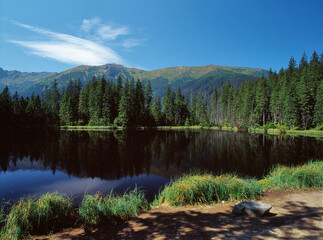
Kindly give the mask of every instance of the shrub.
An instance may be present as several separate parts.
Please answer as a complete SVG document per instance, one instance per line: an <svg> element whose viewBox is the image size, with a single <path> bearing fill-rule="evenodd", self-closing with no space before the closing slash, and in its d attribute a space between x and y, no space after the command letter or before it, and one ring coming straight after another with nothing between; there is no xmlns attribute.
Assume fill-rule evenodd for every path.
<svg viewBox="0 0 323 240"><path fill-rule="evenodd" d="M190 204L198 204L218 202L224 200L236 200L255 199L261 196L263 191L262 187L256 180L244 180L232 175L225 175L215 176L206 173L204 174L196 173L198 174L188 174L177 180L168 184L155 200L153 204L154 206L165 203L176 206Z"/></svg>

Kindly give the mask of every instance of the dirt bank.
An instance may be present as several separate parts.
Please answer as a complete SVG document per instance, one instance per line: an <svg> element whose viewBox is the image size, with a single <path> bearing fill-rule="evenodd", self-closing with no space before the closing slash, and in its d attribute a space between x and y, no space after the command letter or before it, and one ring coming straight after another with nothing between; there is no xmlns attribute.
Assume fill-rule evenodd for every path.
<svg viewBox="0 0 323 240"><path fill-rule="evenodd" d="M47 236L38 237L33 239L145 239L292 239L323 239L323 191L316 190L306 191L275 191L267 191L264 197L259 201L272 204L271 215L260 218L250 218L242 216L235 216L231 214L232 207L236 203L227 203L199 206L177 207L170 207L162 206L142 214L139 217L113 227L103 227L84 230L80 228L74 229L68 229L63 232Z"/></svg>

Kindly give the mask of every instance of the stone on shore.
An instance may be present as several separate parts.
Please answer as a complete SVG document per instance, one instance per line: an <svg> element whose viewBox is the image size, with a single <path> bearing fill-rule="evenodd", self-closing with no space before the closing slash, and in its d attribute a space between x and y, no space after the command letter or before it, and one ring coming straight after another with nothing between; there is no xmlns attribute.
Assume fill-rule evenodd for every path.
<svg viewBox="0 0 323 240"><path fill-rule="evenodd" d="M262 216L267 213L268 213L271 208L272 208L271 205L264 203L257 202L251 201L244 201L238 204L233 207L232 213L241 215L244 214L245 214L252 217L258 216L258 217Z"/></svg>

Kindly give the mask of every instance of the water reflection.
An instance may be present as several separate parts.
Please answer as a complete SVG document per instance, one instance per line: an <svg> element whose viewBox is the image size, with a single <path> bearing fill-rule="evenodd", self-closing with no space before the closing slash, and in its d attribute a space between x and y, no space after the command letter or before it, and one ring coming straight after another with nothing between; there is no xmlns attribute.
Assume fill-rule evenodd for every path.
<svg viewBox="0 0 323 240"><path fill-rule="evenodd" d="M78 181L79 186L83 186L83 192L86 184L81 183L86 179L92 179L96 181L105 180L105 190L111 189L112 180L116 180L119 185L128 186L127 179L138 176L146 181L146 185L150 184L152 177L160 177L154 183L155 190L172 176L179 175L192 169L208 170L216 173L235 172L245 176L260 177L269 170L272 165L279 163L288 165L302 163L312 158L323 158L323 146L322 139L305 137L277 136L269 136L254 134L201 130L195 131L191 130L179 131L155 131L151 130L137 131L92 132L80 131L39 131L25 130L4 132L0 135L0 198L3 192L8 193L9 189L4 187L9 185L15 179L22 179L22 186L24 177L33 178L38 174L42 176L33 185L42 185L54 176L56 180L50 186L57 186L57 181L62 181L71 185L73 181ZM48 192L45 188L34 192ZM30 173L37 170L44 173ZM16 192L21 192L17 186ZM149 186L148 191L154 187ZM70 188L76 190L76 186ZM51 187L52 191L56 187Z"/></svg>
<svg viewBox="0 0 323 240"><path fill-rule="evenodd" d="M304 137L278 136L269 136L253 134L203 130L201 131L126 131L104 132L69 131L38 131L8 132L0 135L1 146L0 151L0 171L14 171L20 169L26 169L30 166L37 169L51 169L54 175L57 169L73 176L107 179L118 179L125 176L133 176L145 173L167 177L194 169L208 170L214 172L237 172L243 175L260 177L274 164L298 164L313 158L322 158L323 145L320 139Z"/></svg>

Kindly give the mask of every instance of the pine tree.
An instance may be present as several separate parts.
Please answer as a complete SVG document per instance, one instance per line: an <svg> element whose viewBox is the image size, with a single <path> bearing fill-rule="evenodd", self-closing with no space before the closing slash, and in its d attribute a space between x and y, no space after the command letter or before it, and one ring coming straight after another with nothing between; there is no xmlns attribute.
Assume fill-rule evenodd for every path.
<svg viewBox="0 0 323 240"><path fill-rule="evenodd" d="M141 83L139 79L136 81L135 92L134 107L133 111L135 115L135 121L134 119L135 125L141 125L145 124L146 115L145 104L145 100L144 91Z"/></svg>
<svg viewBox="0 0 323 240"><path fill-rule="evenodd" d="M197 97L196 110L196 114L198 122L199 125L203 126L207 126L209 124L208 117L207 113L206 104L203 100L201 93L198 93Z"/></svg>
<svg viewBox="0 0 323 240"><path fill-rule="evenodd" d="M130 90L129 91L130 87L129 81L130 80L126 79L124 86L121 92L121 98L119 104L119 110L118 117L116 118L114 123L117 125L123 126L127 126L131 125L131 117L132 105L130 95L129 96Z"/></svg>
<svg viewBox="0 0 323 240"><path fill-rule="evenodd" d="M78 111L78 115L79 123L81 124L85 124L87 123L89 119L88 102L88 86L90 85L86 85L80 92L79 98Z"/></svg>
<svg viewBox="0 0 323 240"><path fill-rule="evenodd" d="M97 94L97 88L99 84L97 79L94 76L90 82L89 88L88 103L89 119L90 117L89 124L90 125L98 125L100 120L100 105L99 107L100 102L98 100L99 96Z"/></svg>
<svg viewBox="0 0 323 240"><path fill-rule="evenodd" d="M186 116L185 112L184 97L182 96L180 87L178 87L177 90L175 97L175 100L174 105L175 103L174 110L174 123L179 126L183 125L185 122Z"/></svg>
<svg viewBox="0 0 323 240"><path fill-rule="evenodd" d="M1 126L5 126L10 125L10 124L12 117L12 107L11 98L9 90L10 89L6 86L0 95L0 124Z"/></svg>
<svg viewBox="0 0 323 240"><path fill-rule="evenodd" d="M114 120L112 116L112 110L114 106L111 105L114 104L113 93L113 83L109 81L107 81L104 94L103 95L102 114L103 122L108 125L112 123L113 123Z"/></svg>
<svg viewBox="0 0 323 240"><path fill-rule="evenodd" d="M299 68L301 72L305 67L307 67L308 66L307 57L306 53L304 52L299 64Z"/></svg>
<svg viewBox="0 0 323 240"><path fill-rule="evenodd" d="M171 90L169 86L168 86L165 93L163 97L162 112L165 118L165 124L168 125L172 125L174 124L175 116L174 118L175 100L175 95Z"/></svg>
<svg viewBox="0 0 323 240"><path fill-rule="evenodd" d="M260 121L263 124L261 125L265 125L266 123L266 115L268 111L268 105L269 101L268 100L268 96L269 90L266 81L267 80L263 77L258 80L256 91L256 104L255 109L254 111L256 116Z"/></svg>
<svg viewBox="0 0 323 240"><path fill-rule="evenodd" d="M218 98L218 94L216 86L215 86L213 90L213 92L211 98L211 123L215 125L217 124L218 120L217 108Z"/></svg>
<svg viewBox="0 0 323 240"><path fill-rule="evenodd" d="M71 99L68 95L68 92L66 91L64 91L61 102L59 114L60 120L60 124L63 125L71 125L72 123L72 114L71 103Z"/></svg>
<svg viewBox="0 0 323 240"><path fill-rule="evenodd" d="M294 58L292 57L291 56L288 67L288 71L289 73L293 73L294 69L295 71L296 66L296 62Z"/></svg>
<svg viewBox="0 0 323 240"><path fill-rule="evenodd" d="M295 127L298 123L298 104L297 97L295 89L296 89L296 85L295 82L290 82L289 84L286 80L283 86L284 101L283 104L283 122L290 128L291 128Z"/></svg>
<svg viewBox="0 0 323 240"><path fill-rule="evenodd" d="M198 124L198 122L196 114L197 102L197 98L195 94L191 96L191 100L189 109L190 121L190 125L192 125L193 126Z"/></svg>
<svg viewBox="0 0 323 240"><path fill-rule="evenodd" d="M307 80L307 69L305 68L304 67L300 78L300 82L298 86L298 95L299 105L299 109L301 116L301 121L303 129L307 129L312 119L313 113L312 115L313 109L313 105L309 102L311 101L310 90L308 87Z"/></svg>
<svg viewBox="0 0 323 240"><path fill-rule="evenodd" d="M320 129L323 123L323 79L321 79L317 92L315 104L314 109L314 122L317 128Z"/></svg>
<svg viewBox="0 0 323 240"><path fill-rule="evenodd" d="M151 114L154 120L154 124L157 125L161 125L162 123L162 112L161 99L159 95L158 97L154 99L152 105L151 110Z"/></svg>
<svg viewBox="0 0 323 240"><path fill-rule="evenodd" d="M48 101L49 112L50 116L50 125L58 125L59 123L59 117L60 99L60 94L58 88L57 82L58 81L54 80L53 84L49 92L49 95L48 99L45 100Z"/></svg>
<svg viewBox="0 0 323 240"><path fill-rule="evenodd" d="M145 113L145 119L144 124L148 126L152 124L153 119L152 118L151 111L153 95L152 91L151 82L149 79L148 82L146 84L144 93L145 105L144 103Z"/></svg>

